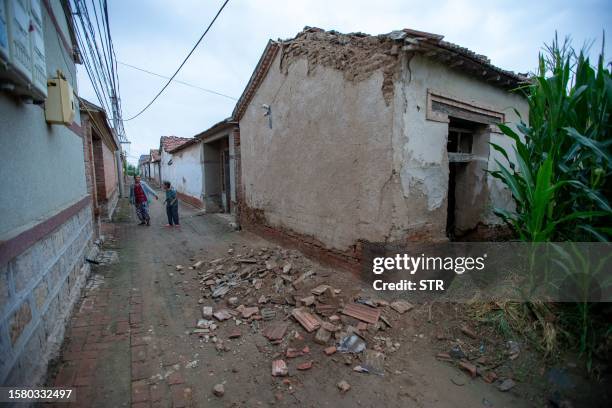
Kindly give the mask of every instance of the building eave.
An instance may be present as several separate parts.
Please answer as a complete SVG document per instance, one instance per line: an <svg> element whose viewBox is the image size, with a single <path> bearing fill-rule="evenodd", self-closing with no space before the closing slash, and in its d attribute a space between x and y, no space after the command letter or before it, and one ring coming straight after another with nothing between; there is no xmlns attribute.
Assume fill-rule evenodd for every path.
<svg viewBox="0 0 612 408"><path fill-rule="evenodd" d="M232 120L239 122L261 83L267 74L281 46L279 42L271 40L269 40L263 53L245 88L236 105L232 114Z"/></svg>

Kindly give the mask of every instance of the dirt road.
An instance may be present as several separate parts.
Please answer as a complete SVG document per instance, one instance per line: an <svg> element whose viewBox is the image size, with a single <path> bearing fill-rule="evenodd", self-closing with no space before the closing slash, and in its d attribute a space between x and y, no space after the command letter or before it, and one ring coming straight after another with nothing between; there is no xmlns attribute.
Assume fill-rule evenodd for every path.
<svg viewBox="0 0 612 408"><path fill-rule="evenodd" d="M247 232L232 232L226 220L216 215L197 216L194 209L181 205L181 229L166 229L161 202L154 202L151 209L152 226L137 226L132 209L122 200L119 206L116 222L105 227L108 239L104 247L110 260L115 250L119 260L95 268L84 296L68 328L60 360L50 369L49 383L58 386L76 386L79 406L98 407L184 407L224 407L289 406L312 407L513 407L532 405L512 391L503 393L478 378L471 378L446 362L436 360L435 333L438 328L417 310L394 318L393 341L399 343L399 349L387 357L384 376L356 372L340 352L330 357L323 353L324 346L312 342L313 334L308 334L289 318L291 328L303 336L311 351L305 358L288 360L289 377L271 377L271 361L285 353L282 345L274 346L251 324L236 326L232 320L218 326L216 337L228 347L225 351L192 332L196 323L202 316L200 286L193 270L176 271L175 265L190 265L190 259L212 260L227 255L229 249L273 247L274 245ZM334 271L326 279L336 287L367 293L367 289L350 274ZM296 365L308 359L315 362L308 371L296 371ZM212 391L215 384L224 384L225 395L221 397L214 396ZM352 386L348 392L342 394L336 385L343 379ZM242 336L228 340L230 332L238 326ZM225 304L225 300L210 303L216 307ZM434 311L434 321L444 313Z"/></svg>

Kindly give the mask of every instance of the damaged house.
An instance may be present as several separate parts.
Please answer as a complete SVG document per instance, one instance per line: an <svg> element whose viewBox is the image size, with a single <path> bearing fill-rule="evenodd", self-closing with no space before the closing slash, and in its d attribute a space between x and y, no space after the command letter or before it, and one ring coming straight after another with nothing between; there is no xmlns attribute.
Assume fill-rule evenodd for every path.
<svg viewBox="0 0 612 408"><path fill-rule="evenodd" d="M444 241L490 230L501 222L492 212L493 207L511 208L511 194L485 172L494 168L498 153L489 146L490 141L509 148L510 142L497 128L496 123L518 121L517 112L527 121L528 107L523 97L511 91L525 81L524 77L494 66L488 58L443 40L443 36L406 29L385 35L345 34L308 27L292 40L269 42L233 113L233 118L239 122L241 137L241 225L299 242L304 249L322 249L341 259L358 259L363 242L398 243L414 240Z"/></svg>

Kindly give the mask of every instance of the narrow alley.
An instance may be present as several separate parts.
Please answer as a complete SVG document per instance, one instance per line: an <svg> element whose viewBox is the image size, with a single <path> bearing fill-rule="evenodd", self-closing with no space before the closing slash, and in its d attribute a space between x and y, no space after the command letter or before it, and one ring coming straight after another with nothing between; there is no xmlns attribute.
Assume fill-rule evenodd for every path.
<svg viewBox="0 0 612 408"><path fill-rule="evenodd" d="M366 286L347 272L335 272L306 260L296 251L283 249L250 233L233 231L221 215L202 215L187 205L181 205L182 228L163 228L162 204L154 202L151 209L152 223L150 227L137 225L133 209L121 199L114 222L103 226L106 241L98 258L103 263L95 267L67 330L59 361L51 365L48 386L76 387L77 406L116 407L127 406L138 407L271 406L355 406L373 407L386 406L482 406L490 402L496 407L522 405L524 397L509 393L500 393L495 386L467 376L445 362L436 360L437 347L443 349L449 341L434 340L448 321L447 312L434 310L435 325L427 323L427 307L418 307L402 315L386 307L387 322L394 326L379 334L392 339L382 375L355 371L359 361L348 354L327 355L324 351L336 341L318 344L314 333L308 333L291 316L291 305L277 301L267 287L253 286L253 290L236 287L221 298L201 298L198 270L187 267L201 260L211 265L235 251L238 255L251 249L272 253L279 250L293 260L293 265L311 265L315 273L300 290L288 289L288 295L298 299L323 283L340 289L343 295L370 296ZM288 328L280 341L270 342L264 336L266 322L256 315L240 319L235 317L244 306L263 308L261 295L276 313L275 322L287 322ZM215 311L232 308L233 318L211 327L210 336L203 336L208 330L193 330L202 316L202 306L210 305ZM271 376L271 361L284 358L288 363L288 376ZM338 385L342 380L351 385L350 394L339 392ZM358 327L360 323L342 315L342 322L349 322ZM223 393L215 395L214 386L223 384ZM292 349L297 354L288 359Z"/></svg>

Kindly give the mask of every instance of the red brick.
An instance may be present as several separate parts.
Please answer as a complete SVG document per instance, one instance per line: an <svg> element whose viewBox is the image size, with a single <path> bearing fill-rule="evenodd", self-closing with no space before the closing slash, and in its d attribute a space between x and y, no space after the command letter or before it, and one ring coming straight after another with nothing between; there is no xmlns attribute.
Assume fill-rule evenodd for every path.
<svg viewBox="0 0 612 408"><path fill-rule="evenodd" d="M171 387L172 404L173 408L178 408L187 407L188 402L191 398L191 388L180 385L176 385Z"/></svg>
<svg viewBox="0 0 612 408"><path fill-rule="evenodd" d="M132 388L131 386L132 396L132 403L149 401L150 399L149 392L149 388L148 384L144 381L137 381L132 383Z"/></svg>
<svg viewBox="0 0 612 408"><path fill-rule="evenodd" d="M59 387L62 386L69 386L73 385L76 373L76 367L68 365L63 365L58 372L55 379L55 386Z"/></svg>
<svg viewBox="0 0 612 408"><path fill-rule="evenodd" d="M177 371L174 371L176 372L172 372L167 378L167 381L169 385L173 385L185 383L183 377L181 373Z"/></svg>
<svg viewBox="0 0 612 408"><path fill-rule="evenodd" d="M142 323L142 314L140 313L130 313L129 317L131 326L133 324L138 324Z"/></svg>
<svg viewBox="0 0 612 408"><path fill-rule="evenodd" d="M97 361L98 360L92 359L88 359L86 360L81 360L78 364L77 376L82 377L89 377L93 376L95 369Z"/></svg>
<svg viewBox="0 0 612 408"><path fill-rule="evenodd" d="M121 321L123 322L117 322L116 331L117 334L120 334L127 333L129 329L129 324L126 320L125 322Z"/></svg>
<svg viewBox="0 0 612 408"><path fill-rule="evenodd" d="M75 380L73 385L78 387L85 386L91 386L93 381L93 377L89 376L77 376Z"/></svg>
<svg viewBox="0 0 612 408"><path fill-rule="evenodd" d="M135 346L131 347L131 358L132 362L138 361L142 361L146 360L147 355L146 346L142 345L143 346Z"/></svg>
<svg viewBox="0 0 612 408"><path fill-rule="evenodd" d="M151 401L155 402L158 401L162 401L164 398L168 393L167 387L165 384L161 383L162 384L155 384L150 386L150 395Z"/></svg>
<svg viewBox="0 0 612 408"><path fill-rule="evenodd" d="M147 362L141 362L137 361L139 362L133 362L131 368L132 380L134 381L147 378L151 375L151 373L149 365Z"/></svg>
<svg viewBox="0 0 612 408"><path fill-rule="evenodd" d="M131 346L135 346L144 345L148 344L146 340L145 341L144 336L139 335L135 334L133 334L130 336L131 342Z"/></svg>

